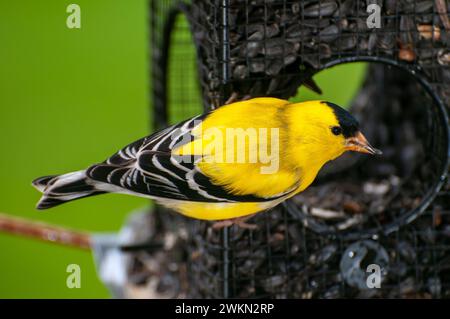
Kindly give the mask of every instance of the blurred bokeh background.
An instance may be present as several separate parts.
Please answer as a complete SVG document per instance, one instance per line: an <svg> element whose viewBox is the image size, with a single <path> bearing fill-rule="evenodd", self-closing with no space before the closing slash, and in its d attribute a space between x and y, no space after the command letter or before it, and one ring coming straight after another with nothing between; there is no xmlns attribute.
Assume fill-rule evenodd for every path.
<svg viewBox="0 0 450 319"><path fill-rule="evenodd" d="M36 177L81 169L93 163L101 161L121 147L151 132L151 104L149 100L149 37L148 4L146 0L82 0L72 1L30 0L12 1L0 0L0 146L2 153L0 160L0 212L91 232L113 232L119 230L126 216L135 209L150 204L146 199L120 195L97 196L60 206L48 211L37 211L34 207L40 196L30 183ZM0 298L106 298L111 295L97 278L93 258L89 252L0 233ZM351 64L327 70L314 77L325 94L321 97L303 88L293 100L328 99L345 106L349 103L363 79L366 68L364 64ZM66 8L71 2L81 6L81 29L68 29ZM195 80L195 55L193 47L191 52L171 52L171 63L192 63L192 74L182 76ZM68 264L78 264L81 268L81 289L68 289L66 283ZM169 83L177 82L177 73L170 73ZM172 41L189 41L188 33ZM184 94L176 90L171 90L169 95ZM199 104L189 109L202 109ZM182 17L177 23L186 24Z"/></svg>

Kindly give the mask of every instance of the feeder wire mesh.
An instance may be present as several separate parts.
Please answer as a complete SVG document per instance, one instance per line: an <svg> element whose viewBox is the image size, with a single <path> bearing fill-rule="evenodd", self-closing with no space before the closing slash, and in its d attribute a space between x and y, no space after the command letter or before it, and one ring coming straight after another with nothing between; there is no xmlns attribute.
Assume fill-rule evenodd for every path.
<svg viewBox="0 0 450 319"><path fill-rule="evenodd" d="M252 221L259 226L255 231L232 227L216 233L204 222L186 220L188 231L186 256L189 269L189 297L274 297L278 298L401 297L450 297L450 273L448 267L450 245L450 186L446 179L449 155L448 109L450 92L450 29L448 4L441 0L375 1L344 0L340 1L223 0L187 2L160 0L151 2L152 31L153 103L156 124L160 127L168 124L173 116L177 120L193 115L191 106L214 108L229 102L260 96L291 98L301 85L320 93L313 79L316 73L339 64L357 61L371 61L365 82L350 107L361 123L370 140L385 151L384 158L370 159L350 154L327 166L309 190L270 211L256 216ZM383 270L382 289L365 289L365 270L368 264L379 264ZM367 6L373 3L381 7L381 28L367 28ZM198 79L175 81L186 71L187 63L197 62ZM182 63L175 63L181 56L171 57L184 46L189 46L189 50L184 50ZM187 20L183 25L175 23L180 16ZM175 39L191 39L188 44Z"/></svg>

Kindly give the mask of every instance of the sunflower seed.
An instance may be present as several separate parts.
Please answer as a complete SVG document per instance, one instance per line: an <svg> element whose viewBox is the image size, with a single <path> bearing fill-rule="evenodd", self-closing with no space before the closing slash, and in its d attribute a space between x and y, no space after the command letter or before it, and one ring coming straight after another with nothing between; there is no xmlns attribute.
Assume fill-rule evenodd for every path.
<svg viewBox="0 0 450 319"><path fill-rule="evenodd" d="M327 27L319 32L319 38L321 41L330 42L334 41L339 35L339 28L335 25L331 25Z"/></svg>
<svg viewBox="0 0 450 319"><path fill-rule="evenodd" d="M432 39L438 41L440 40L440 29L438 26L426 25L418 25L417 28L422 38L428 40Z"/></svg>
<svg viewBox="0 0 450 319"><path fill-rule="evenodd" d="M246 77L247 73L247 68L243 65L238 65L238 66L234 68L233 75L234 78L237 79L244 79Z"/></svg>
<svg viewBox="0 0 450 319"><path fill-rule="evenodd" d="M442 65L450 65L450 51L440 50L438 53L438 57L437 59L439 64Z"/></svg>
<svg viewBox="0 0 450 319"><path fill-rule="evenodd" d="M321 2L317 4L311 5L305 8L302 14L306 17L314 17L312 18L320 17L324 17L332 15L336 10L338 7L336 1L321 1Z"/></svg>

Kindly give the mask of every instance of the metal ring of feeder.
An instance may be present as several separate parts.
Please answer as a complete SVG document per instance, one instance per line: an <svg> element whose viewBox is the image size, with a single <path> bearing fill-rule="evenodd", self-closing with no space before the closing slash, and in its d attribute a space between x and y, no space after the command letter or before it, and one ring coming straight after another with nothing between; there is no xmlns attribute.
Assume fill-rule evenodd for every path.
<svg viewBox="0 0 450 319"><path fill-rule="evenodd" d="M439 123L444 132L443 137L445 140L440 143L445 144L447 157L443 159L437 179L422 198L418 206L405 213L398 216L388 223L380 227L373 227L362 231L358 230L339 231L332 226L325 225L318 221L314 217L310 216L290 200L283 203L290 215L297 219L300 219L305 226L320 234L327 235L332 235L348 239L368 238L381 233L386 235L398 230L401 227L412 222L423 213L436 196L445 183L449 168L450 160L450 134L448 114L444 102L433 89L427 77L423 72L420 67L409 65L387 58L375 56L360 56L356 57L343 57L331 60L321 65L321 68L317 69L316 73L341 64L356 62L370 62L386 64L396 67L412 75L431 98L433 101L433 106L437 112Z"/></svg>

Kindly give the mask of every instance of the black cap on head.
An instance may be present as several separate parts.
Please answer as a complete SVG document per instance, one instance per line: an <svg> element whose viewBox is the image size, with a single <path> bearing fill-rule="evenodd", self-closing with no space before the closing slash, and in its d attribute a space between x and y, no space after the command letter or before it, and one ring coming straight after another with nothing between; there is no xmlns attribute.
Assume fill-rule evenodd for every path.
<svg viewBox="0 0 450 319"><path fill-rule="evenodd" d="M333 103L325 101L321 102L326 104L331 108L332 108L342 130L343 136L346 138L355 136L355 135L359 130L359 124L357 120L347 111L341 107Z"/></svg>

